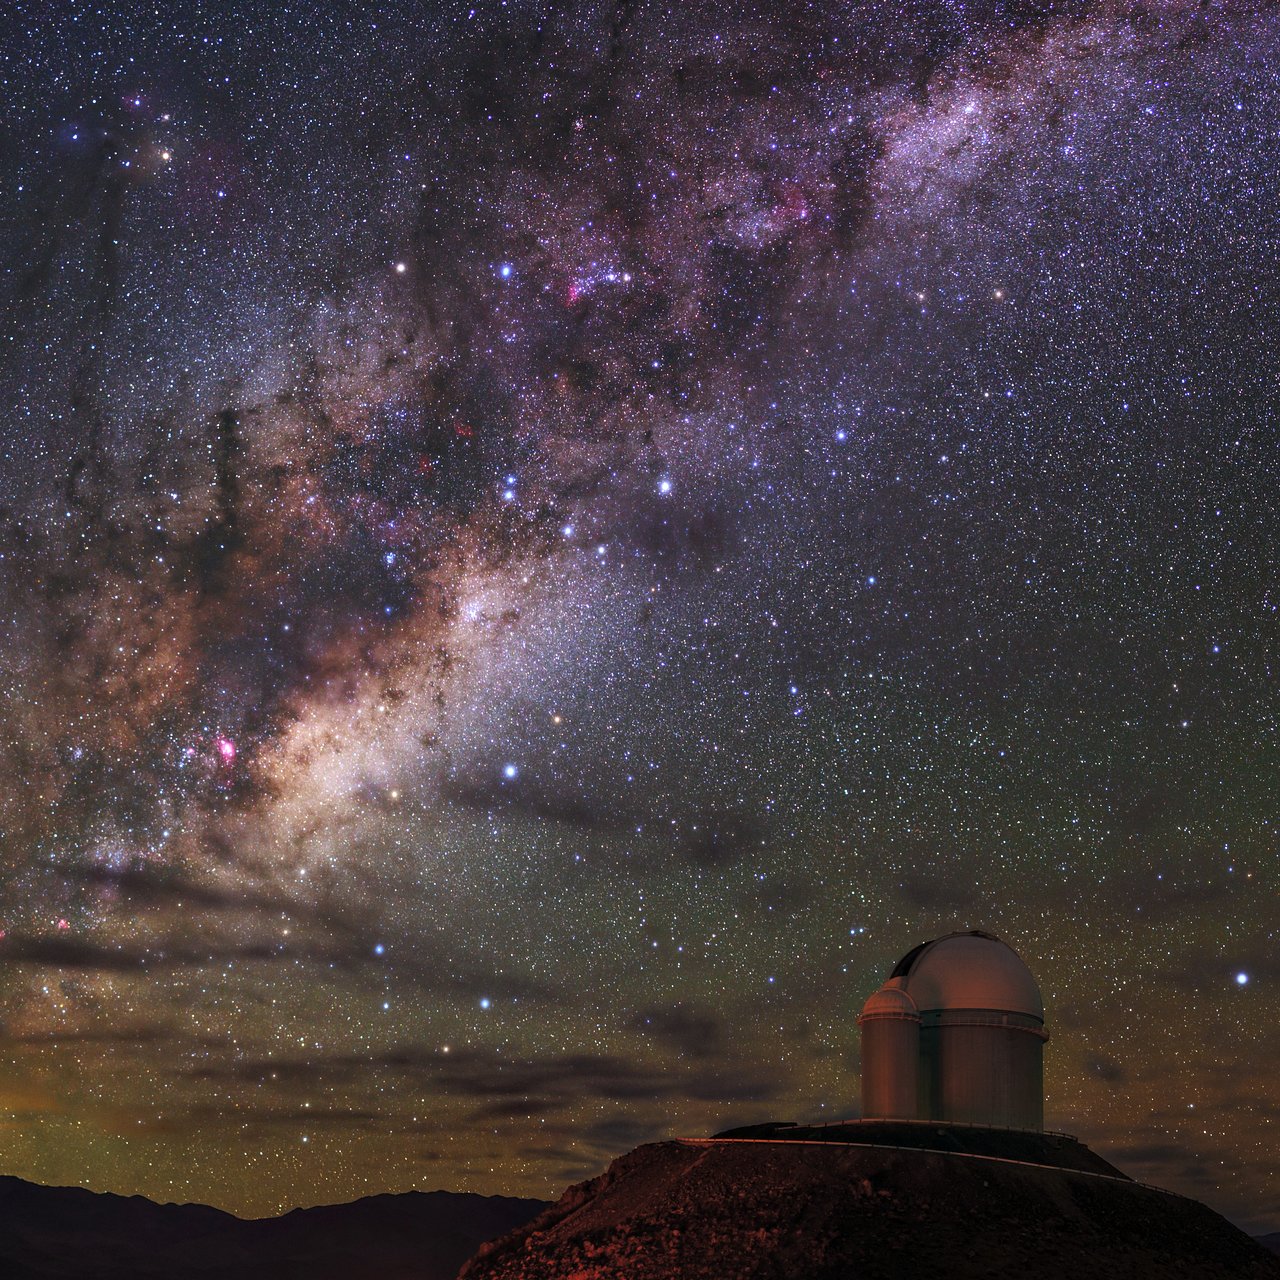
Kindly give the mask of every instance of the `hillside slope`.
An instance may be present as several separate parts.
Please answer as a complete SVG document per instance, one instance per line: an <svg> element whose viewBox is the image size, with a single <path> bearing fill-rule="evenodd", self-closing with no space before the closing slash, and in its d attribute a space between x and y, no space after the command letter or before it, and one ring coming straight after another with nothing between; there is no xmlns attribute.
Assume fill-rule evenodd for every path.
<svg viewBox="0 0 1280 1280"><path fill-rule="evenodd" d="M1280 1280L1280 1262L1206 1206L1122 1179L948 1153L817 1143L725 1141L696 1145L670 1141L641 1147L618 1160L599 1178L572 1188L546 1213L480 1253L460 1274L467 1280L805 1280L900 1280L946 1275L952 1279L1026 1277L1060 1280Z"/></svg>

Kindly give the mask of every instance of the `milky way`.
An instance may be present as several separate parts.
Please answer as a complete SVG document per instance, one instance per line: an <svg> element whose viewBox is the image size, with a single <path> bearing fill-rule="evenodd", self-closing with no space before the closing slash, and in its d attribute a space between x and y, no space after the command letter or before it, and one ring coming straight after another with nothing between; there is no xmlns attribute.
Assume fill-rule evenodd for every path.
<svg viewBox="0 0 1280 1280"><path fill-rule="evenodd" d="M642 1139L767 1118L839 1118L857 1109L856 1010L901 952L953 927L996 930L1041 977L1049 1013L1048 1116L1138 1176L1204 1198L1246 1225L1276 1227L1280 906L1276 901L1278 489L1280 15L1268 5L920 4L496 7L16 5L0 50L10 128L4 142L0 730L0 1087L10 1174L262 1212L415 1185L550 1195Z"/></svg>

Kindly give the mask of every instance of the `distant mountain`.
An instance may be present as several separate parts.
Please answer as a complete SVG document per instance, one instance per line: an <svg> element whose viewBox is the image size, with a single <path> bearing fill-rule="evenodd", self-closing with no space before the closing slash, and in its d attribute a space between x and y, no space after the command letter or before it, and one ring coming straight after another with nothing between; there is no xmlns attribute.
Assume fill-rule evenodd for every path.
<svg viewBox="0 0 1280 1280"><path fill-rule="evenodd" d="M1280 1280L1280 1261L1203 1204L1106 1174L1070 1168L970 1153L821 1141L737 1140L648 1144L619 1159L598 1179L570 1188L557 1204L501 1241L485 1246L461 1273L460 1280L787 1280L979 1280Z"/></svg>
<svg viewBox="0 0 1280 1280"><path fill-rule="evenodd" d="M342 1280L368 1275L383 1280L452 1280L461 1264L484 1242L510 1231L546 1207L542 1201L441 1192L373 1196L346 1204L296 1210L277 1218L245 1220L203 1205L161 1205L145 1199L42 1186L11 1177L0 1177L0 1276L7 1280Z"/></svg>
<svg viewBox="0 0 1280 1280"><path fill-rule="evenodd" d="M1258 1243L1275 1254L1280 1255L1280 1232L1276 1232L1254 1238L1259 1242Z"/></svg>

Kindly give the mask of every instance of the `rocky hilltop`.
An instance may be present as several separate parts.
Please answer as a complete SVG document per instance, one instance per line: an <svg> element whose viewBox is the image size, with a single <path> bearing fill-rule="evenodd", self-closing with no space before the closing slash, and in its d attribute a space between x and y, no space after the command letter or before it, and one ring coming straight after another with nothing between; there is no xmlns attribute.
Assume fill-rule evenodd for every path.
<svg viewBox="0 0 1280 1280"><path fill-rule="evenodd" d="M461 1272L460 1280L850 1280L907 1280L944 1275L956 1280L1020 1277L1060 1280L1280 1280L1280 1260L1200 1203L1139 1185L1118 1174L1018 1162L960 1151L908 1150L838 1141L765 1141L741 1139L648 1144L617 1160L602 1176L571 1188L560 1201L530 1223L482 1250Z"/></svg>
<svg viewBox="0 0 1280 1280"><path fill-rule="evenodd" d="M0 1275L6 1280L345 1280L353 1276L376 1275L381 1280L453 1280L459 1266L483 1242L508 1231L544 1208L546 1202L443 1192L372 1196L346 1204L296 1210L277 1218L245 1220L204 1205L158 1204L144 1198L95 1193L77 1188L44 1187L11 1177L0 1177Z"/></svg>

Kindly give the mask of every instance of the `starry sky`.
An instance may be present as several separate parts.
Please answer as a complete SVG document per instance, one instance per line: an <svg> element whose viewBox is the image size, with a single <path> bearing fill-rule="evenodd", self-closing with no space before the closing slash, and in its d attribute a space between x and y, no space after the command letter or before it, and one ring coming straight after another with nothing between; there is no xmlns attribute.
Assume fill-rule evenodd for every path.
<svg viewBox="0 0 1280 1280"><path fill-rule="evenodd" d="M1280 392L1280 11L1269 4L870 0L858 3L132 3L13 0L0 35L0 941L0 1105L5 1173L259 1213L413 1187L552 1196L640 1141L767 1119L819 1120L857 1114L857 1009L910 945L959 927L994 930L1032 965L1048 1005L1047 1117L1141 1178L1199 1197L1255 1231L1280 1227L1280 902L1277 898Z"/></svg>

